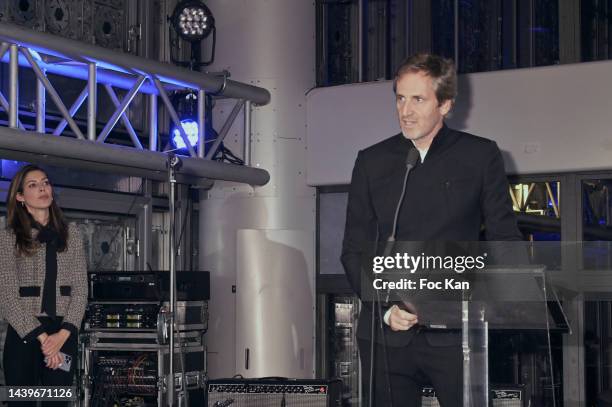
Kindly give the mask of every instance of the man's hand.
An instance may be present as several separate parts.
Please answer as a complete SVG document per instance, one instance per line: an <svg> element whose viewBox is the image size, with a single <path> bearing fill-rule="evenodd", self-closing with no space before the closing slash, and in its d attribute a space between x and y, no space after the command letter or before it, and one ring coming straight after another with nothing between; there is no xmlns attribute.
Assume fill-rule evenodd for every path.
<svg viewBox="0 0 612 407"><path fill-rule="evenodd" d="M395 304L390 310L391 312L389 318L389 325L393 331L404 331L408 330L418 323L418 319L417 315L413 314L401 309Z"/></svg>
<svg viewBox="0 0 612 407"><path fill-rule="evenodd" d="M48 336L42 344L41 350L45 356L49 357L58 353L70 335L69 331L65 329L61 329L60 331L54 334Z"/></svg>
<svg viewBox="0 0 612 407"><path fill-rule="evenodd" d="M46 366L50 369L55 370L64 362L63 357L60 353L57 353L53 355L45 358Z"/></svg>

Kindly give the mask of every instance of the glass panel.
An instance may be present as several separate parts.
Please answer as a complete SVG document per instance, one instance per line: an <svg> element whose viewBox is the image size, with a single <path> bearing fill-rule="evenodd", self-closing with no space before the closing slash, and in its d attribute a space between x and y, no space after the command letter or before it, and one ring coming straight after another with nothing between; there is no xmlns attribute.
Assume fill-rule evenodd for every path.
<svg viewBox="0 0 612 407"><path fill-rule="evenodd" d="M608 179L595 179L583 181L583 240L591 241L602 240L612 240L612 209L610 199L610 190L612 186L612 180Z"/></svg>
<svg viewBox="0 0 612 407"><path fill-rule="evenodd" d="M587 405L596 405L600 394L612 386L612 302L608 300L610 294L601 292L595 294L598 301L585 301L584 308L585 384ZM612 186L612 179L591 179L582 182L582 202L583 248L583 265L585 270L596 270L600 271L612 269L612 250L610 250L612 238L612 206L610 200L610 190Z"/></svg>
<svg viewBox="0 0 612 407"><path fill-rule="evenodd" d="M612 179L596 179L592 180L585 180L582 184L582 208L583 235L582 240L589 243L583 245L584 268L588 270L608 269L612 268L612 253L609 241L612 241L612 209L610 199L610 189L612 186Z"/></svg>
<svg viewBox="0 0 612 407"><path fill-rule="evenodd" d="M585 374L586 400L587 405L597 405L597 399L599 394L612 386L612 348L610 345L612 342L612 310L610 301L587 301L584 308L585 330L584 334L585 364L586 370Z"/></svg>

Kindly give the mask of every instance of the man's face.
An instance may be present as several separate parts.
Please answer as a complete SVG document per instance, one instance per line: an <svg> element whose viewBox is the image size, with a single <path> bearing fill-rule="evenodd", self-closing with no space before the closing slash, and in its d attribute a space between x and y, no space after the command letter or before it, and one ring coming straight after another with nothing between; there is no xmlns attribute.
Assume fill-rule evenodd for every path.
<svg viewBox="0 0 612 407"><path fill-rule="evenodd" d="M416 146L420 148L428 148L437 132L442 127L444 117L449 111L451 107L451 100L446 100L440 105L435 94L432 78L424 73L420 72L412 73L404 73L397 81L396 86L396 106L400 125L403 135L407 138L414 141Z"/></svg>

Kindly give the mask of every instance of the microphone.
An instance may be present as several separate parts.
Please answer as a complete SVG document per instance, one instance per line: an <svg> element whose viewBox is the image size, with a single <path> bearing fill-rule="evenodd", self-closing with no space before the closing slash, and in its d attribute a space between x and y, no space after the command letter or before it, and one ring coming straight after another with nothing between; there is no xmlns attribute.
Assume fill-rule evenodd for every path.
<svg viewBox="0 0 612 407"><path fill-rule="evenodd" d="M399 214L400 209L403 203L405 196L406 189L408 176L411 171L416 165L420 157L418 150L415 148L411 148L406 158L406 171L404 177L402 189L401 194L395 209L394 219L393 223L392 232L390 236L388 237L386 246L383 254L385 257L389 255L393 246L392 244L395 240L396 235L397 231L397 225Z"/></svg>
<svg viewBox="0 0 612 407"><path fill-rule="evenodd" d="M407 154L406 165L408 169L409 167L409 171L416 166L417 162L420 160L420 154L417 148L415 147L415 148L410 150L408 156Z"/></svg>
<svg viewBox="0 0 612 407"><path fill-rule="evenodd" d="M393 248L396 237L399 212L405 198L408 177L410 172L416 165L419 160L420 156L418 149L416 147L410 149L406 158L406 169L403 182L402 190L395 209L392 231L391 235L388 237L383 254L384 258L390 255ZM390 290L389 288L384 302L388 305L390 293Z"/></svg>

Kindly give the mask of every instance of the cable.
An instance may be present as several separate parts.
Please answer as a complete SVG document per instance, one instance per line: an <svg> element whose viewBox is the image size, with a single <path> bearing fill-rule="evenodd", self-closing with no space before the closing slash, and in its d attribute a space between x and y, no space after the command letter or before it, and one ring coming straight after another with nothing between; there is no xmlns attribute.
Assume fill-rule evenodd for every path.
<svg viewBox="0 0 612 407"><path fill-rule="evenodd" d="M136 374L137 376L136 370L147 358L147 354L141 354L141 355L136 358L136 359L132 364L132 366L128 368L128 374L127 381L128 385L132 381L132 384L136 384L135 379Z"/></svg>
<svg viewBox="0 0 612 407"><path fill-rule="evenodd" d="M550 325L548 309L547 289L546 286L547 284L545 274L543 274L543 286L545 314L546 325L547 341L548 350L549 366L551 377L551 389L552 393L553 405L555 407L557 406L556 400L555 383L552 354L552 350L550 330Z"/></svg>
<svg viewBox="0 0 612 407"><path fill-rule="evenodd" d="M185 355L183 347L179 348L179 352L181 359L181 367L182 381L183 395L186 407L187 406L189 406L189 393L187 387L187 382L185 372Z"/></svg>
<svg viewBox="0 0 612 407"><path fill-rule="evenodd" d="M382 312L382 308L379 290L376 290L377 299L378 307L377 306L379 321L379 325L381 333L383 349L383 360L385 367L385 376L387 388L387 391L389 395L390 407L393 407L393 403L392 390L390 382L390 377L388 358L387 344L386 339L386 335L384 329L384 320Z"/></svg>
<svg viewBox="0 0 612 407"><path fill-rule="evenodd" d="M225 91L227 84L227 80L229 76L229 72L226 70L224 70L223 73L223 81L222 85L216 90L208 93L212 96L213 95L221 95Z"/></svg>
<svg viewBox="0 0 612 407"><path fill-rule="evenodd" d="M368 393L368 407L374 407L374 365L375 359L374 355L375 349L375 312L373 308L371 311L372 314L371 319L370 336L371 342L370 347L369 370Z"/></svg>
<svg viewBox="0 0 612 407"><path fill-rule="evenodd" d="M370 346L369 369L368 392L368 407L374 407L374 370L375 356L374 354L376 349L375 344L376 340L375 317L375 308L376 304L372 303L371 315L370 338L371 341ZM378 228L377 228L375 241L374 246L374 253L376 253L378 246L378 242L380 238L380 232ZM378 306L380 307L380 302L378 302Z"/></svg>
<svg viewBox="0 0 612 407"><path fill-rule="evenodd" d="M244 160L236 156L229 148L225 147L224 143L220 143L219 147L212 160L223 162L228 162L232 164L239 165L245 165Z"/></svg>
<svg viewBox="0 0 612 407"><path fill-rule="evenodd" d="M188 196L187 203L187 207L185 211L185 215L183 218L183 222L182 222L180 234L174 251L178 252L178 248L181 246L188 217L187 214L190 212L192 203L191 198L190 200ZM176 215L175 217L175 225L176 223ZM185 249L185 253L187 252Z"/></svg>

